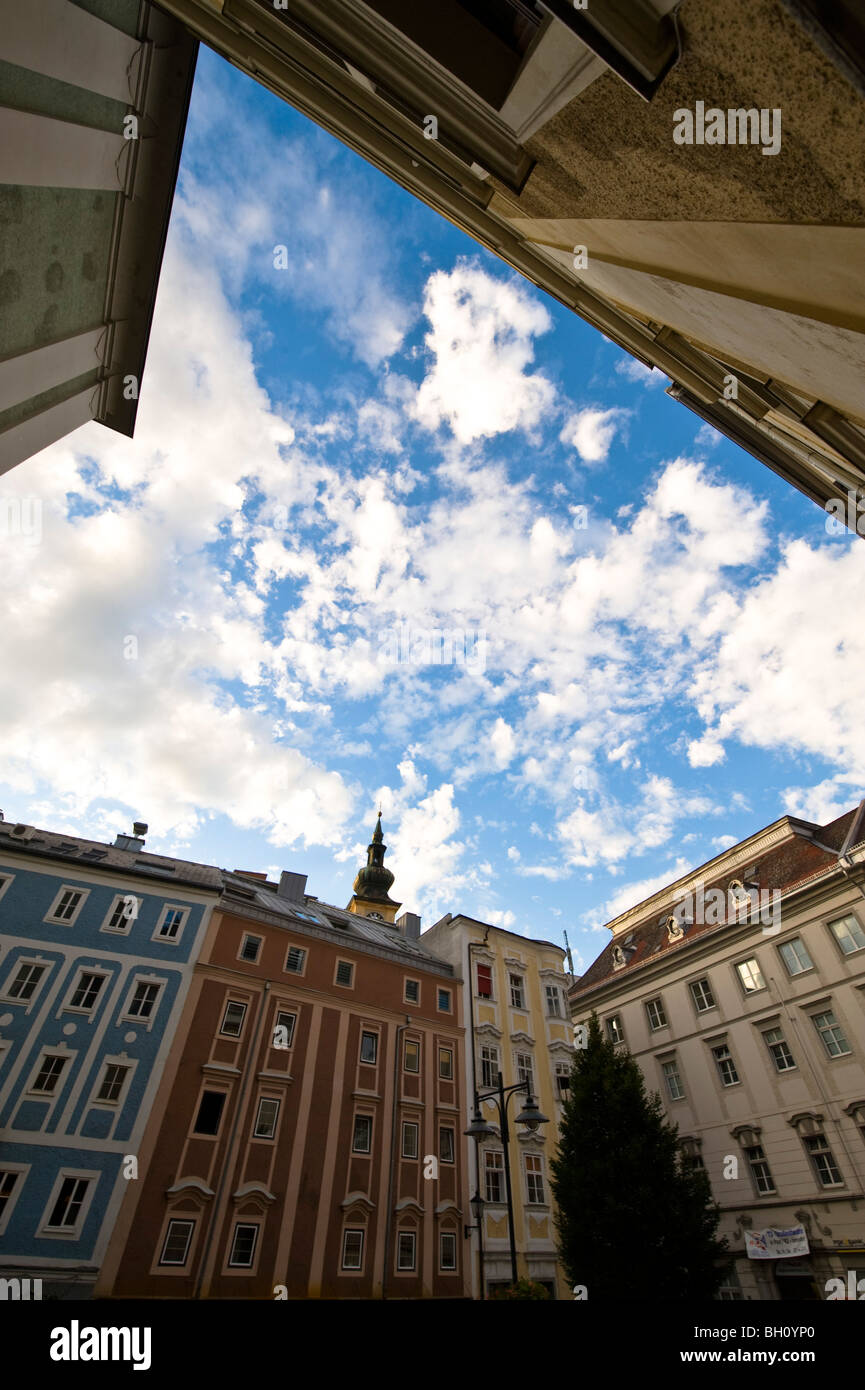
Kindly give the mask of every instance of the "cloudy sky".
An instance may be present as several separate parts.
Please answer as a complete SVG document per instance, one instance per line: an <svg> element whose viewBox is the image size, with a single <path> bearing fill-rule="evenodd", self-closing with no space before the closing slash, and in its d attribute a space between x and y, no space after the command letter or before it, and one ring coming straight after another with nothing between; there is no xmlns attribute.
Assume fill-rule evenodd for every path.
<svg viewBox="0 0 865 1390"><path fill-rule="evenodd" d="M41 524L4 541L0 797L6 817L107 840L137 817L149 822L148 848L234 868L306 871L310 893L343 905L381 803L397 898L429 924L450 909L559 942L564 927L584 965L603 947L599 925L635 900L787 812L819 820L839 815L865 793L861 715L865 665L863 542L827 533L820 510L664 395L665 379L649 372L283 104L202 48L134 440L88 425L3 478L3 490L41 508Z"/></svg>

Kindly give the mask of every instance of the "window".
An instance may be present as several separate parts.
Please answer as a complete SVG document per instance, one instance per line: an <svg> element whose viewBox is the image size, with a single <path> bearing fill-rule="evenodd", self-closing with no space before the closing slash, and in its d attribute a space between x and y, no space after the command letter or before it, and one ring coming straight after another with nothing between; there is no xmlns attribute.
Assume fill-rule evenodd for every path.
<svg viewBox="0 0 865 1390"><path fill-rule="evenodd" d="M420 1001L420 981L412 979L406 979L404 985L404 998L405 1002L417 1005Z"/></svg>
<svg viewBox="0 0 865 1390"><path fill-rule="evenodd" d="M853 914L829 923L830 928L843 953L848 955L865 948L865 933L857 918Z"/></svg>
<svg viewBox="0 0 865 1390"><path fill-rule="evenodd" d="M812 1016L814 1024L822 1040L827 1053L831 1057L851 1055L851 1049L833 1011L828 1010Z"/></svg>
<svg viewBox="0 0 865 1390"><path fill-rule="evenodd" d="M756 1191L760 1195L774 1193L776 1189L764 1151L760 1143L744 1148L745 1154L750 1168Z"/></svg>
<svg viewBox="0 0 865 1390"><path fill-rule="evenodd" d="M38 1073L33 1083L32 1090L42 1094L53 1094L66 1065L68 1060L65 1056L54 1054L44 1054Z"/></svg>
<svg viewBox="0 0 865 1390"><path fill-rule="evenodd" d="M59 892L45 920L60 923L69 924L74 921L87 895L84 891L64 887Z"/></svg>
<svg viewBox="0 0 865 1390"><path fill-rule="evenodd" d="M138 916L142 900L131 894L116 896L101 930L107 932L115 932L119 934L128 934L133 922Z"/></svg>
<svg viewBox="0 0 865 1390"><path fill-rule="evenodd" d="M655 1031L661 1028L668 1026L667 1019L660 997L646 1002L645 1006L650 1030Z"/></svg>
<svg viewBox="0 0 865 1390"><path fill-rule="evenodd" d="M101 1084L96 1096L97 1101L116 1104L123 1090L125 1080L130 1071L129 1067L118 1064L107 1063Z"/></svg>
<svg viewBox="0 0 865 1390"><path fill-rule="evenodd" d="M449 1048L440 1047L438 1051L439 1063L439 1077L442 1079L453 1080L453 1050Z"/></svg>
<svg viewBox="0 0 865 1390"><path fill-rule="evenodd" d="M260 954L261 947L263 943L263 938L246 933L243 937L240 953L240 959L249 963L253 963L257 962Z"/></svg>
<svg viewBox="0 0 865 1390"><path fill-rule="evenodd" d="M199 1134L215 1136L218 1132L226 1097L226 1093L219 1091L204 1091L201 1098L193 1132Z"/></svg>
<svg viewBox="0 0 865 1390"><path fill-rule="evenodd" d="M286 972L293 973L302 974L304 969L306 954L305 950L296 946L291 946L288 951L284 968Z"/></svg>
<svg viewBox="0 0 865 1390"><path fill-rule="evenodd" d="M416 1233L412 1231L399 1231L398 1236L398 1250L397 1269L403 1271L413 1271L416 1266Z"/></svg>
<svg viewBox="0 0 865 1390"><path fill-rule="evenodd" d="M353 983L354 968L354 964L340 959L337 963L335 980L336 984L345 987L352 987Z"/></svg>
<svg viewBox="0 0 865 1390"><path fill-rule="evenodd" d="M160 1265L184 1266L186 1263L195 1223L191 1220L179 1220L173 1219L169 1223L159 1262Z"/></svg>
<svg viewBox="0 0 865 1390"><path fill-rule="evenodd" d="M235 1001L228 1001L220 1029L221 1034L233 1037L240 1037L247 1008L246 1003Z"/></svg>
<svg viewBox="0 0 865 1390"><path fill-rule="evenodd" d="M521 1009L525 1008L524 983L523 978L519 975L511 973L509 976L510 1000L512 1007Z"/></svg>
<svg viewBox="0 0 865 1390"><path fill-rule="evenodd" d="M781 944L778 949L788 974L792 977L814 968L813 963L805 946L799 937Z"/></svg>
<svg viewBox="0 0 865 1390"><path fill-rule="evenodd" d="M543 1205L545 1200L543 1176L543 1161L540 1155L526 1154L525 1159L525 1167L527 1187L527 1200L529 1205Z"/></svg>
<svg viewBox="0 0 865 1390"><path fill-rule="evenodd" d="M620 1015L616 1015L606 1019L606 1029L609 1040L615 1045L622 1044L625 1040Z"/></svg>
<svg viewBox="0 0 865 1390"><path fill-rule="evenodd" d="M0 1172L0 1222L1 1222L17 1182L19 1175L17 1171L2 1169Z"/></svg>
<svg viewBox="0 0 865 1390"><path fill-rule="evenodd" d="M64 1177L46 1226L53 1229L73 1230L76 1226L90 1183L89 1179L70 1177Z"/></svg>
<svg viewBox="0 0 865 1390"><path fill-rule="evenodd" d="M451 990L443 988L438 988L437 993L437 1005L438 1011L445 1012L451 1012Z"/></svg>
<svg viewBox="0 0 865 1390"><path fill-rule="evenodd" d="M231 1251L228 1262L230 1267L243 1267L248 1268L252 1267L259 1227L253 1224L238 1223L235 1227Z"/></svg>
<svg viewBox="0 0 865 1390"><path fill-rule="evenodd" d="M456 1237L453 1232L441 1232L439 1244L440 1254L440 1272L457 1271L457 1252Z"/></svg>
<svg viewBox="0 0 865 1390"><path fill-rule="evenodd" d="M687 1137L680 1140L683 1165L688 1171L705 1170L705 1164L700 1151L702 1140L694 1137Z"/></svg>
<svg viewBox="0 0 865 1390"><path fill-rule="evenodd" d="M361 1037L360 1059L362 1063L373 1065L377 1062L378 1033L362 1030Z"/></svg>
<svg viewBox="0 0 865 1390"><path fill-rule="evenodd" d="M724 1281L718 1290L717 1297L718 1301L741 1301L743 1297L741 1285L735 1267L731 1265L724 1277Z"/></svg>
<svg viewBox="0 0 865 1390"><path fill-rule="evenodd" d="M530 1090L534 1091L533 1064L533 1059L531 1054L521 1052L515 1053L515 1060L518 1082L528 1082Z"/></svg>
<svg viewBox="0 0 865 1390"><path fill-rule="evenodd" d="M370 1153L372 1136L372 1117L368 1115L356 1115L354 1121L354 1129L352 1147L352 1151L356 1153Z"/></svg>
<svg viewBox="0 0 865 1390"><path fill-rule="evenodd" d="M420 1044L416 1041L406 1039L404 1043L404 1058L403 1069L407 1072L418 1073L420 1069Z"/></svg>
<svg viewBox="0 0 865 1390"><path fill-rule="evenodd" d="M254 1138L260 1138L271 1139L275 1137L280 1107L280 1101L276 1098L262 1097L259 1101L258 1112L254 1129Z"/></svg>
<svg viewBox="0 0 865 1390"><path fill-rule="evenodd" d="M342 1269L359 1272L362 1268L365 1232L361 1229L345 1229L343 1238Z"/></svg>
<svg viewBox="0 0 865 1390"><path fill-rule="evenodd" d="M417 1159L419 1147L419 1123L405 1121L402 1125L402 1137L401 1154L403 1158L412 1159Z"/></svg>
<svg viewBox="0 0 865 1390"><path fill-rule="evenodd" d="M503 1199L503 1152L487 1150L484 1154L485 1200L490 1203L501 1203Z"/></svg>
<svg viewBox="0 0 865 1390"><path fill-rule="evenodd" d="M7 987L4 997L9 1000L13 1000L22 1003L28 1002L33 996L40 980L44 974L47 967L30 962L20 962L17 973Z"/></svg>
<svg viewBox="0 0 865 1390"><path fill-rule="evenodd" d="M707 978L692 982L689 986L693 1001L697 1012L704 1012L716 1006L714 997Z"/></svg>
<svg viewBox="0 0 865 1390"><path fill-rule="evenodd" d="M285 1050L292 1048L297 1015L291 1012L285 1011L278 1011L276 1016L273 1045L276 1049Z"/></svg>
<svg viewBox="0 0 865 1390"><path fill-rule="evenodd" d="M476 963L477 987L477 993L480 998L492 999L492 966Z"/></svg>
<svg viewBox="0 0 865 1390"><path fill-rule="evenodd" d="M820 1134L804 1138L804 1143L819 1183L825 1187L843 1185L840 1172L824 1135Z"/></svg>
<svg viewBox="0 0 865 1390"><path fill-rule="evenodd" d="M91 1011L94 1007L106 977L103 975L90 972L82 971L76 986L66 1007L70 1009L79 1009L85 1012Z"/></svg>
<svg viewBox="0 0 865 1390"><path fill-rule="evenodd" d="M499 1068L499 1055L497 1046L485 1044L481 1046L481 1078L482 1086L486 1088L494 1087L497 1083Z"/></svg>
<svg viewBox="0 0 865 1390"><path fill-rule="evenodd" d="M751 958L746 961L737 964L736 969L743 991L747 994L766 989L766 983L756 958Z"/></svg>
<svg viewBox="0 0 865 1390"><path fill-rule="evenodd" d="M558 987L554 985L545 985L545 991L548 1016L555 1017L562 1017L562 1006L561 993Z"/></svg>
<svg viewBox="0 0 865 1390"><path fill-rule="evenodd" d="M680 1074L675 1060L668 1060L662 1064L662 1070L670 1099L674 1100L685 1099L685 1094Z"/></svg>
<svg viewBox="0 0 865 1390"><path fill-rule="evenodd" d="M155 933L156 939L174 942L179 939L180 934L188 914L188 909L173 906L165 906Z"/></svg>
<svg viewBox="0 0 865 1390"><path fill-rule="evenodd" d="M439 1131L439 1157L442 1162L449 1163L455 1163L455 1132L452 1126L440 1126Z"/></svg>
<svg viewBox="0 0 865 1390"><path fill-rule="evenodd" d="M729 1047L725 1044L712 1049L713 1054L724 1086L732 1086L738 1084L740 1080Z"/></svg>
<svg viewBox="0 0 865 1390"><path fill-rule="evenodd" d="M566 1100L570 1086L571 1067L568 1062L561 1061L557 1061L554 1068L554 1072L557 1096L559 1100Z"/></svg>
<svg viewBox="0 0 865 1390"><path fill-rule="evenodd" d="M789 1047L780 1028L774 1028L766 1031L763 1035L773 1059L777 1072L783 1072L796 1069L796 1065Z"/></svg>
<svg viewBox="0 0 865 1390"><path fill-rule="evenodd" d="M137 982L128 1009L128 1016L134 1019L144 1020L151 1018L160 990L160 985L156 983Z"/></svg>

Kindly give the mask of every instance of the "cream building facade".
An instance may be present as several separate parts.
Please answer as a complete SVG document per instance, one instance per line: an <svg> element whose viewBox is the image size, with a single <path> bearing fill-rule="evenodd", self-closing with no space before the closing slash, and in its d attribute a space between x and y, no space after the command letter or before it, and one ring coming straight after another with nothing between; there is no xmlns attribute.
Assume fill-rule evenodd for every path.
<svg viewBox="0 0 865 1390"><path fill-rule="evenodd" d="M613 939L571 991L572 1019L584 1023L595 1011L608 1038L632 1051L650 1088L660 1093L691 1162L705 1168L722 1215L719 1233L727 1237L735 1267L720 1297L759 1300L839 1298L839 1279L846 1291L865 1276L865 803L824 827L785 816L608 923Z"/></svg>
<svg viewBox="0 0 865 1390"><path fill-rule="evenodd" d="M572 978L565 973L563 948L549 942L533 940L465 916L448 914L422 936L422 944L453 965L464 981L462 1021L466 1029L466 1094L471 1108L473 1095L495 1088L500 1070L506 1088L529 1078L534 1099L548 1121L533 1133L515 1123L524 1098L517 1092L508 1109L510 1166L518 1273L544 1285L555 1299L571 1296L557 1257L553 1201L550 1185L550 1161L556 1149L566 1081L573 1061L572 1031L568 1017L567 991ZM512 1281L503 1146L494 1103L483 1103L482 1116L497 1133L479 1143L467 1138L469 1188L483 1199L482 1229L470 1231L474 1297L480 1296L482 1266L485 1296Z"/></svg>

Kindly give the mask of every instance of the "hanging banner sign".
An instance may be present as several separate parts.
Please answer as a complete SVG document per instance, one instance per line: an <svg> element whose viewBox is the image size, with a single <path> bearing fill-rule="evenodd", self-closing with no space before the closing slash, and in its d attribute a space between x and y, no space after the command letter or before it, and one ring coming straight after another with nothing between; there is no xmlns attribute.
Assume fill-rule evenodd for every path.
<svg viewBox="0 0 865 1390"><path fill-rule="evenodd" d="M788 1228L769 1228L763 1231L745 1232L745 1242L746 1252L749 1259L774 1259L792 1257L800 1257L809 1253L809 1247L807 1235L802 1224Z"/></svg>

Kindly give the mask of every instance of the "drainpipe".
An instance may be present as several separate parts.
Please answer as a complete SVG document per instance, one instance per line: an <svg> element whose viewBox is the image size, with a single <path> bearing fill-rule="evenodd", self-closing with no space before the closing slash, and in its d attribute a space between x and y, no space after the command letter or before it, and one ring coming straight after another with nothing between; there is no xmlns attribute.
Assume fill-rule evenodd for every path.
<svg viewBox="0 0 865 1390"><path fill-rule="evenodd" d="M472 1107L478 1094L474 1013L473 1004L473 989L472 952L474 948L488 949L488 936L490 927L486 924L482 943L468 942L467 948L468 960L468 977L467 981L470 1015L470 1045L472 1065ZM478 1223L480 1300L485 1300L483 1229L484 1214L482 1207ZM474 1144L475 1192L480 1194L480 1141L476 1139Z"/></svg>
<svg viewBox="0 0 865 1390"><path fill-rule="evenodd" d="M228 1140L225 1159L213 1204L211 1217L200 1262L198 1275L193 1294L194 1299L200 1298L207 1262L216 1232L222 1202L234 1158L235 1145L249 1087L255 1067L271 982L266 980L262 994L253 1037L250 1044L244 1069L240 1082L234 1118Z"/></svg>
<svg viewBox="0 0 865 1390"><path fill-rule="evenodd" d="M389 1262L390 1241L393 1223L392 1217L393 1213L396 1149L397 1121L399 1097L400 1059L400 1047L402 1035L411 1024L410 1016L406 1015L406 1023L397 1027L394 1066L392 1115L390 1143L389 1170L384 1247L384 1258L382 1278L382 1301L387 1298L386 1290L390 1267Z"/></svg>

